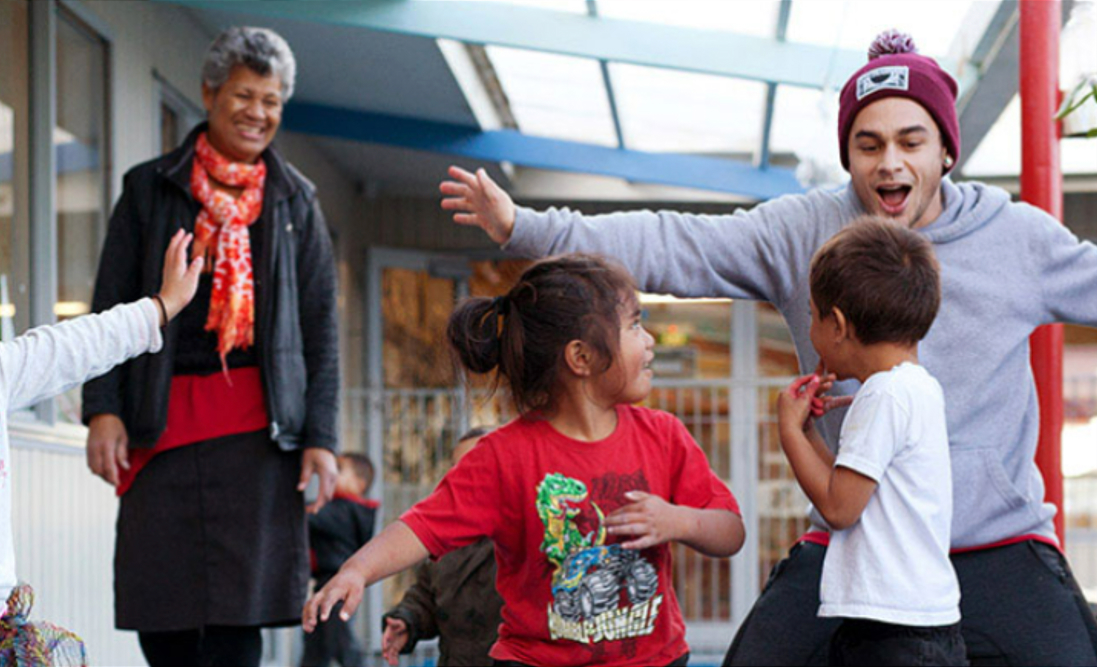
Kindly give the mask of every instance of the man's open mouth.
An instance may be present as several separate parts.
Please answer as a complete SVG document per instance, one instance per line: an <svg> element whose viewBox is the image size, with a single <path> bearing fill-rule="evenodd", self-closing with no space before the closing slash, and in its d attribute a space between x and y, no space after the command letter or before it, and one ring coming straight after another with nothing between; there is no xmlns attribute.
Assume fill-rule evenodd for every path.
<svg viewBox="0 0 1097 667"><path fill-rule="evenodd" d="M885 185L877 186L876 192L883 208L885 212L890 215L897 215L903 212L910 192L912 188L910 185L898 184Z"/></svg>

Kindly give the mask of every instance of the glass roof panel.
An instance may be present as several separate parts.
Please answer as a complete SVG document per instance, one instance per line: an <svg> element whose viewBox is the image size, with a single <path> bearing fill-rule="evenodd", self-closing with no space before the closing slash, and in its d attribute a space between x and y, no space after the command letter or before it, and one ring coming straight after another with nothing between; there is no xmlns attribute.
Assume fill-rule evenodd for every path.
<svg viewBox="0 0 1097 667"><path fill-rule="evenodd" d="M1019 176L1021 169L1021 118L1020 99L1018 94L1011 101L962 169L965 176L974 177ZM1071 138L1060 141L1060 163L1063 174L1097 174L1097 147L1092 139Z"/></svg>
<svg viewBox="0 0 1097 667"><path fill-rule="evenodd" d="M587 14L586 0L479 0L500 4L504 4L575 13ZM426 2L437 2L446 0L416 0Z"/></svg>
<svg viewBox="0 0 1097 667"><path fill-rule="evenodd" d="M662 0L597 0L598 14L604 17L630 20L693 28L769 37L775 34L777 18L780 4L779 0L757 0L750 2L729 2L725 0L680 0L673 2Z"/></svg>
<svg viewBox="0 0 1097 667"><path fill-rule="evenodd" d="M751 153L758 149L764 114L766 85L756 82L679 71L612 63L610 69L626 146L631 149L656 152Z"/></svg>
<svg viewBox="0 0 1097 667"><path fill-rule="evenodd" d="M923 55L939 58L947 56L974 0L890 0L883 2L876 0L801 0L793 1L787 35L788 41L809 43L846 49L867 51L873 39L882 31L894 28L910 34Z"/></svg>
<svg viewBox="0 0 1097 667"><path fill-rule="evenodd" d="M488 46L487 52L508 99L520 131L527 134L616 147L617 142L600 68L596 60L542 53L525 50Z"/></svg>

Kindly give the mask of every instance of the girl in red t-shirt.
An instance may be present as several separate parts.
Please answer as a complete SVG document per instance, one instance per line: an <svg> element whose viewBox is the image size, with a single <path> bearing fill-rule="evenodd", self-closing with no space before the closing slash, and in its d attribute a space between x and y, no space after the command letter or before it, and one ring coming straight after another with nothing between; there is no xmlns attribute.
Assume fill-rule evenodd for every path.
<svg viewBox="0 0 1097 667"><path fill-rule="evenodd" d="M680 665L688 658L685 629L673 588L669 541L681 542L708 556L730 556L742 547L745 532L734 497L712 471L702 451L679 421L667 413L633 406L651 393L653 340L640 323L641 312L633 279L622 267L593 255L566 255L533 263L504 297L469 299L450 318L447 335L464 366L476 374L498 370L497 380L507 384L521 417L485 437L442 481L436 490L349 559L337 575L304 606L303 625L309 632L341 602L340 618L348 620L362 599L365 587L415 564L487 537L493 540L498 568L497 588L504 601L503 621L491 655L501 665Z"/></svg>

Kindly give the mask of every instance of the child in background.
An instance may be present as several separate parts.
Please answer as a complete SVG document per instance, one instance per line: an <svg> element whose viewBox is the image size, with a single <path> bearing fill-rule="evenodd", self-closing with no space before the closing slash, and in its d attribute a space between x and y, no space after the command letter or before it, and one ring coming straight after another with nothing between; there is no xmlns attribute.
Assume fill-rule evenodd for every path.
<svg viewBox="0 0 1097 667"><path fill-rule="evenodd" d="M202 266L202 258L187 264L187 248L193 236L180 230L172 238L167 248L160 294L133 303L120 305L102 313L81 316L56 325L38 327L10 342L0 343L0 600L7 601L0 609L0 664L20 667L87 663L82 643L76 636L46 623L31 623L27 621L33 595L27 585L17 585L12 518L11 456L7 428L7 415L67 390L143 353L159 351L163 343L161 330L194 296Z"/></svg>
<svg viewBox="0 0 1097 667"><path fill-rule="evenodd" d="M493 544L486 538L447 554L435 562L425 561L416 568L416 581L405 593L401 602L383 616L382 657L395 667L401 654L412 653L418 641L439 637L439 667L481 666L492 664L488 653L497 638L501 615L502 601L495 589L496 571ZM454 466L492 429L478 427L462 435L453 453Z"/></svg>
<svg viewBox="0 0 1097 667"><path fill-rule="evenodd" d="M308 517L310 549L314 564L313 572L318 590L332 578L347 559L372 538L378 503L365 497L372 485L374 474L373 464L366 455L355 453L347 453L337 457L338 475L333 499L317 513ZM333 659L343 667L364 667L366 656L349 623L330 622L321 624L316 632L305 635L302 667L326 667Z"/></svg>
<svg viewBox="0 0 1097 667"><path fill-rule="evenodd" d="M941 385L918 364L918 344L934 322L941 296L939 269L930 243L916 232L885 220L860 219L841 231L818 250L810 264L811 341L821 360L820 367L842 379L857 378L862 384L843 422L837 455L832 455L812 425L811 415L826 411L820 388L832 378L813 375L800 378L778 397L780 441L801 487L832 529L822 571L819 616L844 619L831 642L831 665L967 665L965 647L960 633L959 584L949 559L952 482L944 400Z"/></svg>
<svg viewBox="0 0 1097 667"><path fill-rule="evenodd" d="M436 558L488 536L495 544L498 590L504 602L500 635L490 654L498 665L682 665L688 658L685 627L672 584L670 542L679 541L706 555L724 557L739 551L745 534L735 499L710 468L703 452L680 422L668 413L634 406L651 392L654 339L643 329L635 283L624 268L596 256L568 255L539 261L526 270L505 297L469 299L450 318L447 334L465 368L481 374L498 369L497 381L505 381L521 417L488 435L447 474L433 494L404 514L344 565L337 576L307 602L302 617L306 632L328 617L336 603L346 601L341 614L345 621L362 600L364 588L429 556Z"/></svg>

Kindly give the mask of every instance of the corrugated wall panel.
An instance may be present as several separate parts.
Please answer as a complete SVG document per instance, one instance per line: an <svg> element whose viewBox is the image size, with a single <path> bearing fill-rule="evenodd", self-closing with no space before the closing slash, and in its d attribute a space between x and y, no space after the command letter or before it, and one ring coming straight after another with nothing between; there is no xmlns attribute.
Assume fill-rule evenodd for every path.
<svg viewBox="0 0 1097 667"><path fill-rule="evenodd" d="M83 448L13 440L13 505L18 577L33 586L36 596L32 619L51 621L75 632L84 639L93 665L144 665L135 634L115 630L113 615L113 574L114 524L117 511L117 501L111 489L87 470Z"/></svg>

